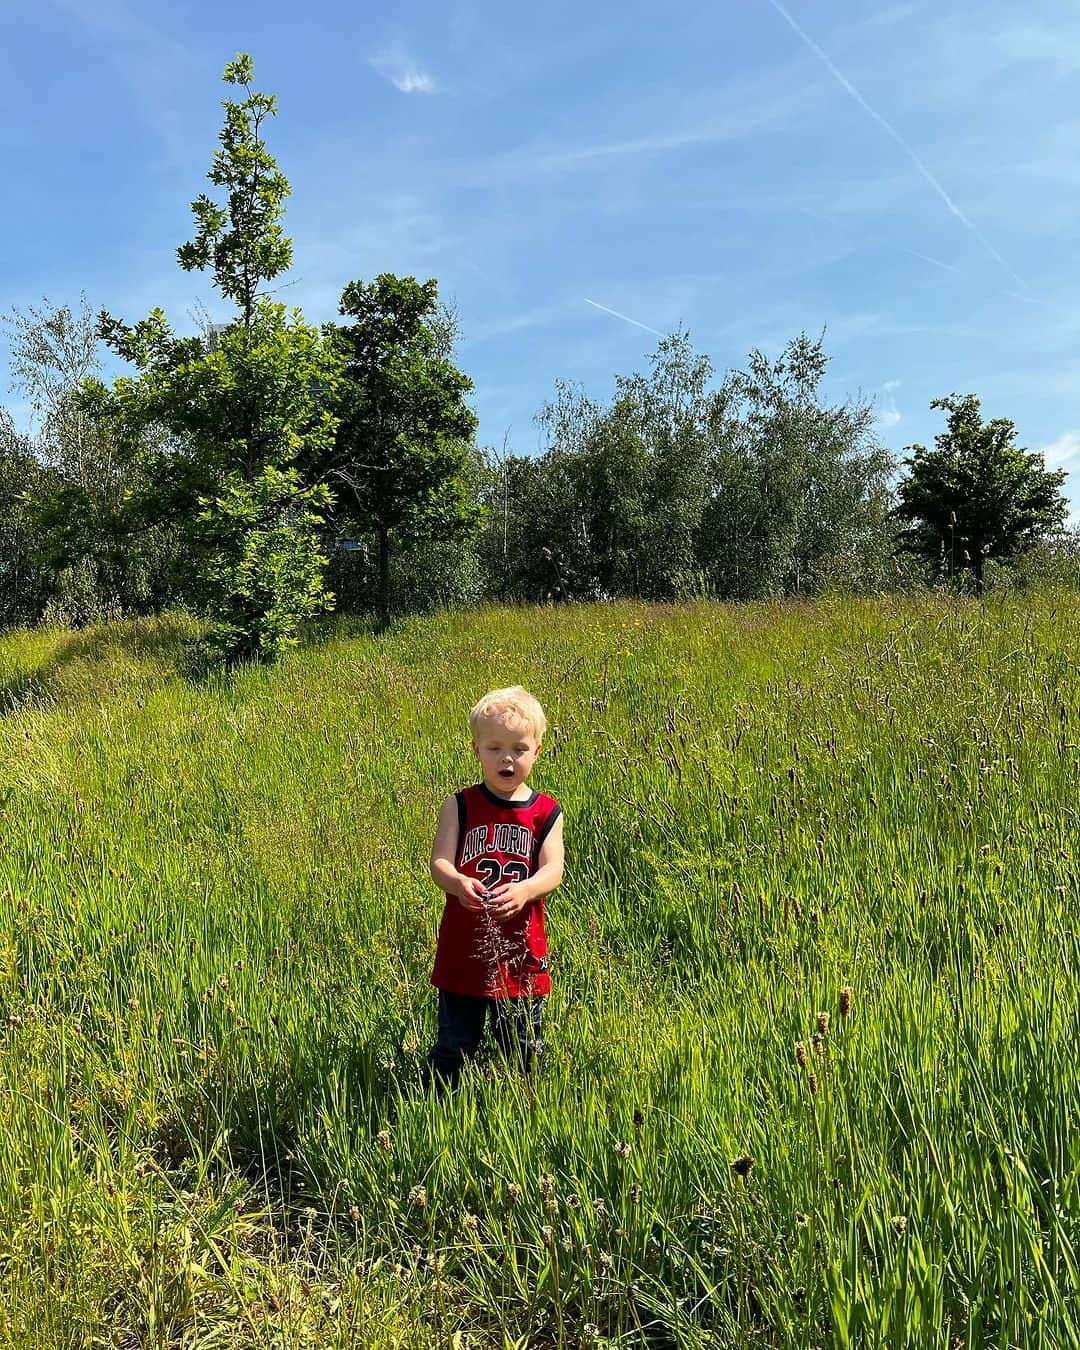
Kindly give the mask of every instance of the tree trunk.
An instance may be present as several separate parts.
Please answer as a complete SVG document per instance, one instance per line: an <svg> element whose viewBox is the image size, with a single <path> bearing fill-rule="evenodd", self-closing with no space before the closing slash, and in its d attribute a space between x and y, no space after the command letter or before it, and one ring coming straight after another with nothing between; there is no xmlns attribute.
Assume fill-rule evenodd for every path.
<svg viewBox="0 0 1080 1350"><path fill-rule="evenodd" d="M389 528L382 524L379 529L379 619L380 627L384 629L389 626L390 618L390 551Z"/></svg>

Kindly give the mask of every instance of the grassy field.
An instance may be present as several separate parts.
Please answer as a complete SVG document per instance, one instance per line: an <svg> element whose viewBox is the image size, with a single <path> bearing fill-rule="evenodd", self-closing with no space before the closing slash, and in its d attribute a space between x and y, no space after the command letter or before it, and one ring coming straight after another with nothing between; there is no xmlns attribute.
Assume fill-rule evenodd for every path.
<svg viewBox="0 0 1080 1350"><path fill-rule="evenodd" d="M556 1347L603 1344L673 1347L1080 1347L1080 1010L1077 878L1080 598L1050 595L1005 605L935 600L740 608L631 606L499 611L409 621L387 637L335 635L274 668L197 686L177 674L182 620L0 638L0 1345ZM427 980L441 899L426 875L430 837L442 796L475 778L464 714L483 690L522 681L547 707L551 728L532 783L559 797L566 814L567 880L548 908L553 954L545 1072L534 1086L486 1061L448 1101L418 1089L435 1010Z"/></svg>

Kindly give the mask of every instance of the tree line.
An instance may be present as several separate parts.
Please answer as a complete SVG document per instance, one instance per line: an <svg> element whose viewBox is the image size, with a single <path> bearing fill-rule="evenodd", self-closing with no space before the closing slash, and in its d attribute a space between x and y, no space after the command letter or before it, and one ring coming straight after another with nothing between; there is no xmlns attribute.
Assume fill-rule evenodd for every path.
<svg viewBox="0 0 1080 1350"><path fill-rule="evenodd" d="M660 341L645 372L617 377L611 400L597 403L578 385L562 381L537 416L547 448L531 457L477 447L470 380L455 364L455 312L439 300L437 282L384 274L344 285L337 322L315 326L273 298L271 283L292 264L292 247L281 226L289 185L267 148L264 130L277 101L253 88L252 59L242 54L226 67L225 120L208 177L215 190L194 200L195 237L176 251L182 269L208 272L233 319L180 338L159 309L135 323L62 304L13 312L8 321L13 379L33 411L33 433L25 433L0 409L0 623L81 622L186 604L207 620L199 657L210 662L272 657L297 641L304 624L334 607L378 616L443 604L711 596L743 600L953 582L981 589L994 569L1039 564L1075 575L1077 549L1065 526L1064 475L1016 444L1016 428L1006 419L983 420L977 397L953 394L934 402L947 420L933 447L911 446L903 462L881 443L872 405L858 398L830 404L820 391L827 364L822 337L796 336L776 360L751 351L746 368L720 378L682 329ZM134 372L107 383L100 378L100 343Z"/></svg>

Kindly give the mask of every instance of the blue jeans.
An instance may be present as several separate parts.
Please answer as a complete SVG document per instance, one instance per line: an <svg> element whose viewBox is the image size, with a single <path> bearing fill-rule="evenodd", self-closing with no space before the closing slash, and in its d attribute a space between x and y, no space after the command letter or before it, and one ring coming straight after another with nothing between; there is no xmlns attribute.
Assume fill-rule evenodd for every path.
<svg viewBox="0 0 1080 1350"><path fill-rule="evenodd" d="M485 1021L490 1016L492 1032L497 1045L507 1058L529 1074L542 1052L541 1024L544 996L532 996L493 998L459 994L438 990L438 1038L428 1057L429 1077L445 1083L456 1083L465 1061L477 1054L483 1034Z"/></svg>

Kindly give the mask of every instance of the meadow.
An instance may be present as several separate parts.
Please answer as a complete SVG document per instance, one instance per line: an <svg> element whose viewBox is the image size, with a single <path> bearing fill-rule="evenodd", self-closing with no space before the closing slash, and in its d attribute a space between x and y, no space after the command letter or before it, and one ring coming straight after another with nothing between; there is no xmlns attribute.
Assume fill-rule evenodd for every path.
<svg viewBox="0 0 1080 1350"><path fill-rule="evenodd" d="M1077 877L1080 597L1054 593L986 603L938 597L731 607L630 605L485 611L410 619L382 637L338 627L282 663L196 684L180 673L184 618L0 637L0 1346L439 1346L491 1350L607 1345L669 1347L1080 1347L1080 1011ZM476 778L464 716L481 691L516 680L538 694L552 724L532 784L557 795L566 813L567 876L548 908L553 954L544 1073L527 1082L490 1057L446 1100L421 1091L421 1065L435 1028L429 969L441 899L427 875L429 843L442 797Z"/></svg>

